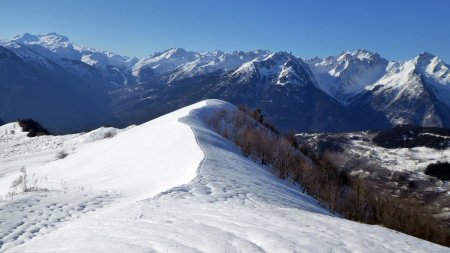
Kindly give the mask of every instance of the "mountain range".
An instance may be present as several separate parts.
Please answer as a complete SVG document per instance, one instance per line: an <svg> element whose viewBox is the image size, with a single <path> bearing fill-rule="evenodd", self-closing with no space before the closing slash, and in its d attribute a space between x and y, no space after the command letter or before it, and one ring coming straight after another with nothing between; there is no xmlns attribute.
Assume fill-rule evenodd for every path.
<svg viewBox="0 0 450 253"><path fill-rule="evenodd" d="M7 122L20 118L33 117L54 132L70 132L91 129L103 125L123 126L142 123L174 110L204 99L214 98L252 107L259 107L284 131L343 131L383 129L399 124L411 124L425 126L450 127L450 67L438 57L428 53L423 53L408 61L390 61L373 52L361 49L354 52L344 52L337 56L307 59L295 56L287 52L273 52L262 50L247 52L240 51L230 52L191 52L177 47L139 59L127 57L74 44L67 37L53 33L42 35L23 34L0 42L0 119Z"/></svg>

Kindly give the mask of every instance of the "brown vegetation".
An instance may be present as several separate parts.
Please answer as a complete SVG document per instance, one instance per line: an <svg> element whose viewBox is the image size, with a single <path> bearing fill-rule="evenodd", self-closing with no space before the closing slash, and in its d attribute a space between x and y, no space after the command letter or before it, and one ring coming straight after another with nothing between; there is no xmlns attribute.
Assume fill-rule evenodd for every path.
<svg viewBox="0 0 450 253"><path fill-rule="evenodd" d="M381 225L398 231L443 245L450 246L450 236L448 231L442 227L427 210L417 203L411 200L402 199L394 196L390 192L380 191L373 185L357 177L338 171L334 165L333 159L340 158L327 156L315 157L308 146L299 146L293 133L284 136L280 134L272 124L266 123L261 111L257 109L253 111L244 106L235 111L220 110L210 118L210 125L220 134L224 137L231 140L241 148L243 155L253 158L263 165L271 165L273 173L282 179L289 179L300 184L303 191L317 199L332 212L336 212L349 219L365 223Z"/></svg>
<svg viewBox="0 0 450 253"><path fill-rule="evenodd" d="M114 137L114 136L117 134L112 131L108 131L104 133L103 138L105 139Z"/></svg>
<svg viewBox="0 0 450 253"><path fill-rule="evenodd" d="M61 151L56 154L56 158L59 159L63 159L67 157L68 155L68 153L63 150Z"/></svg>

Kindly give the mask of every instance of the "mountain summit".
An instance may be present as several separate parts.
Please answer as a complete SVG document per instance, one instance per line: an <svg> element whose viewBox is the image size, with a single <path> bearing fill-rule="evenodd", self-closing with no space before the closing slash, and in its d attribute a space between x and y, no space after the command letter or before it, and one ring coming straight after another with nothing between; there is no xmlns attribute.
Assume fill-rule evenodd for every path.
<svg viewBox="0 0 450 253"><path fill-rule="evenodd" d="M2 45L13 50L20 47L25 46L29 47L32 50L44 57L52 59L59 59L63 58L67 59L80 61L92 66L104 69L108 66L112 66L121 68L128 69L137 62L137 58L133 58L117 55L110 52L98 50L78 45L71 42L68 37L54 33L50 33L42 35L34 35L27 33L15 36L11 40L2 42ZM17 50L19 56L27 57L27 55L21 53Z"/></svg>
<svg viewBox="0 0 450 253"><path fill-rule="evenodd" d="M347 105L352 101L350 100L364 91L365 87L372 84L382 77L385 73L388 62L386 59L380 57L377 53L373 53L362 49L360 49L354 52L345 52L336 57L328 57L324 59L316 59L308 61L312 70L318 79L320 88L328 94L332 96L342 104Z"/></svg>

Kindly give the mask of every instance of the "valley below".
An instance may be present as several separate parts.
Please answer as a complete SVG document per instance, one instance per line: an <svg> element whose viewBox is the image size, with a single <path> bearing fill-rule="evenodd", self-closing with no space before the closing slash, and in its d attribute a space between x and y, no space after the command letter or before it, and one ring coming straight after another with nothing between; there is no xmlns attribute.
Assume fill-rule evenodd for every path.
<svg viewBox="0 0 450 253"><path fill-rule="evenodd" d="M328 161L340 172L360 178L367 184L376 191L387 192L399 199L408 199L418 203L427 212L431 214L441 222L446 228L450 230L450 219L449 215L450 199L449 195L450 189L450 181L437 175L429 174L429 167L435 164L445 164L450 160L449 129L415 127L406 125L383 131L374 131L343 133L333 133L301 134L297 135L301 148L309 156Z"/></svg>

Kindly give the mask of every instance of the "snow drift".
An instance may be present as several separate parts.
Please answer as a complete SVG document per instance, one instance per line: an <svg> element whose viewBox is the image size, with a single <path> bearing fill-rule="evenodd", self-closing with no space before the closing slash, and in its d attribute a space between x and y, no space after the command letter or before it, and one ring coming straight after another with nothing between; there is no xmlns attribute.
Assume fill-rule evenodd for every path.
<svg viewBox="0 0 450 253"><path fill-rule="evenodd" d="M264 168L243 156L234 145L211 130L205 122L211 113L222 109L235 110L234 106L223 101L207 100L184 108L144 124L120 131L112 138L99 138L95 140L84 135L97 136L95 132L82 135L39 137L33 139L34 146L23 136L7 136L0 148L10 156L0 158L0 185L8 185L10 179L17 175L18 159L25 157L21 162L38 178L42 178L40 187L49 191L24 194L13 199L4 199L0 204L0 251L17 252L295 252L449 252L446 248L378 226L370 226L345 220L330 214L312 198L301 193L298 188L285 181L279 180ZM70 151L66 159L56 160L49 155L63 148ZM15 144L19 144L25 152L19 152ZM57 148L48 149L55 143Z"/></svg>

